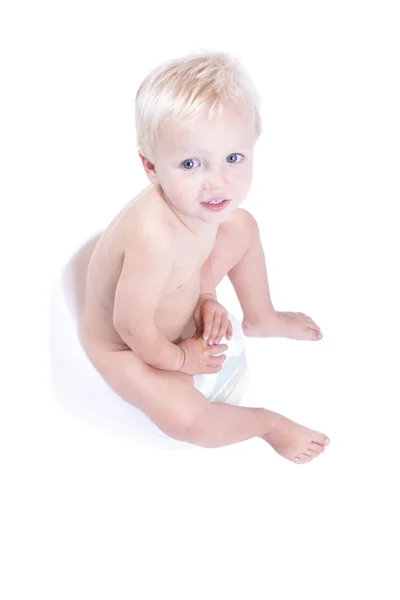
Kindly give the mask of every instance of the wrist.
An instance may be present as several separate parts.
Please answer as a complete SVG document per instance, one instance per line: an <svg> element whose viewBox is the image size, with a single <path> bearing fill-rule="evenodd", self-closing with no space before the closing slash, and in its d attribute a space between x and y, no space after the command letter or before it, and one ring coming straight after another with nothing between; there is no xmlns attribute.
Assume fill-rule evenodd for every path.
<svg viewBox="0 0 400 600"><path fill-rule="evenodd" d="M217 298L216 292L209 292L207 293L201 293L199 297L199 299L206 298L211 298L216 300Z"/></svg>
<svg viewBox="0 0 400 600"><path fill-rule="evenodd" d="M180 353L179 362L179 366L177 370L178 371L180 371L184 365L186 356L184 350L178 344L177 348L179 349Z"/></svg>

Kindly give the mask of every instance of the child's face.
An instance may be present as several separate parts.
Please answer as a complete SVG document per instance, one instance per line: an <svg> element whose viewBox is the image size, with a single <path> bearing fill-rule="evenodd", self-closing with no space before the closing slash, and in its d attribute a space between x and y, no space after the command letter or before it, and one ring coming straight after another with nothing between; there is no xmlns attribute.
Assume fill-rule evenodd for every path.
<svg viewBox="0 0 400 600"><path fill-rule="evenodd" d="M254 130L245 115L236 108L225 107L223 113L210 120L200 118L192 122L164 121L159 130L159 142L154 150L155 163L153 171L147 173L153 183L161 187L166 200L179 215L190 220L194 218L206 223L218 223L226 220L235 208L242 203L248 192L252 182L253 152L256 140ZM215 197L229 199L220 206L221 210L213 210L201 204Z"/></svg>

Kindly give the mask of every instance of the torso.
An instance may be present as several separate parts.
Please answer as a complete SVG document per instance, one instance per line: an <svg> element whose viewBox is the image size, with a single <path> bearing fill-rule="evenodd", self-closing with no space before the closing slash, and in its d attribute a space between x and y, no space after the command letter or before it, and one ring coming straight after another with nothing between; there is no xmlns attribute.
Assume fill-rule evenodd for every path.
<svg viewBox="0 0 400 600"><path fill-rule="evenodd" d="M200 238L187 231L171 212L151 185L123 209L100 236L88 256L89 261L85 275L85 285L84 306L79 325L81 341L89 355L92 349L111 351L129 349L113 326L113 312L115 291L121 271L125 252L131 251L134 246L132 239L139 227L154 223L158 226L172 226L177 228L173 246L170 251L174 253L174 267L168 283L160 299L154 322L163 334L172 342L193 333L193 330L185 335L185 329L191 328L192 323L191 319L200 294L200 272L214 245L217 232L215 227Z"/></svg>

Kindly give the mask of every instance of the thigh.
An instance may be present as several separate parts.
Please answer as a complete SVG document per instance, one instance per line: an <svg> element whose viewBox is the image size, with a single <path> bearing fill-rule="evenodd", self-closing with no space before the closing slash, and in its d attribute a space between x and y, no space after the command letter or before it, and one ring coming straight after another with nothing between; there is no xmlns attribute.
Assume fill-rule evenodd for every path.
<svg viewBox="0 0 400 600"><path fill-rule="evenodd" d="M209 405L207 399L194 387L193 376L182 373L162 370L153 367L143 362L130 349L120 351L107 351L97 355L92 362L110 386L120 397L138 408L144 413L165 433L171 437L185 441L186 435L203 412Z"/></svg>
<svg viewBox="0 0 400 600"><path fill-rule="evenodd" d="M245 209L237 208L228 220L223 222L219 227L217 237L212 251L210 256L211 266L216 287L220 282L229 272L243 257L250 245L252 238L258 230L257 224L253 216Z"/></svg>

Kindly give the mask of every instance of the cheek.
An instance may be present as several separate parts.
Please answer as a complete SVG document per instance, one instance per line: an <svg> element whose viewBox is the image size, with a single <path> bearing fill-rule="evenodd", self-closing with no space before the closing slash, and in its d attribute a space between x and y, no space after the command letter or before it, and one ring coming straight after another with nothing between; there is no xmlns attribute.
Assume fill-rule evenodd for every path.
<svg viewBox="0 0 400 600"><path fill-rule="evenodd" d="M167 179L164 181L167 194L173 196L176 202L180 202L182 200L186 201L191 197L197 195L198 190L201 183L198 178L186 174L178 170L177 172L169 173Z"/></svg>
<svg viewBox="0 0 400 600"><path fill-rule="evenodd" d="M253 166L252 164L248 164L245 169L243 175L243 181L247 183L251 181L253 173Z"/></svg>
<svg viewBox="0 0 400 600"><path fill-rule="evenodd" d="M248 165L247 165L241 169L239 169L235 172L233 174L231 177L231 181L232 181L237 185L242 187L248 185L252 178L252 166Z"/></svg>
<svg viewBox="0 0 400 600"><path fill-rule="evenodd" d="M237 178L235 182L236 186L237 186L238 194L245 196L248 192L251 186L252 182L252 168L250 167L243 170Z"/></svg>
<svg viewBox="0 0 400 600"><path fill-rule="evenodd" d="M182 191L196 190L200 186L202 182L201 177L197 176L193 173L191 174L179 171L174 175L174 186L178 189Z"/></svg>

